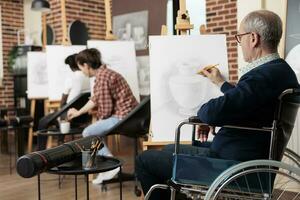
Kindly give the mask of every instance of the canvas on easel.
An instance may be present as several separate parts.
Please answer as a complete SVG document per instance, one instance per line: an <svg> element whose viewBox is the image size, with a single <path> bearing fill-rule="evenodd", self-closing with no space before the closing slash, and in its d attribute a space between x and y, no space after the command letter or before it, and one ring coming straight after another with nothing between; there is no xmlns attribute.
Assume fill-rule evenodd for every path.
<svg viewBox="0 0 300 200"><path fill-rule="evenodd" d="M137 100L139 101L139 94L138 79L137 72L136 57L134 45L134 41L108 41L92 40L88 40L88 48L96 48L101 52L102 60L109 68L119 73L124 77Z"/></svg>
<svg viewBox="0 0 300 200"><path fill-rule="evenodd" d="M47 70L46 57L46 53L44 52L28 52L27 55L27 91L28 99L42 99L40 98L46 99L48 96L48 77Z"/></svg>
<svg viewBox="0 0 300 200"><path fill-rule="evenodd" d="M220 71L224 78L228 80L228 66L226 40L226 35L194 35L192 36L150 36L150 73L151 113L152 141L174 141L174 132L177 126L181 121L186 119L191 116L195 116L199 108L210 99L222 95L219 88L208 79L196 73L201 69L208 65L217 64ZM190 127L183 127L183 133L190 133L181 135L181 140L190 140L192 131Z"/></svg>
<svg viewBox="0 0 300 200"><path fill-rule="evenodd" d="M46 46L46 53L47 67L49 88L48 91L49 100L52 101L60 101L64 88L65 80L68 76L72 76L73 71L71 71L69 66L65 64L65 58L70 55L76 53L78 53L83 50L86 49L86 46L80 45L67 46L59 45L48 45L50 46Z"/></svg>

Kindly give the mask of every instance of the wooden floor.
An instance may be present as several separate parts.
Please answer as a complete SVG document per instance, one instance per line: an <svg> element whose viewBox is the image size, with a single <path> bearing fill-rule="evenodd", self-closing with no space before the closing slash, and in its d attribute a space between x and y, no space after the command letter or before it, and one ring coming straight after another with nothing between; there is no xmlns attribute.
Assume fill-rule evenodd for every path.
<svg viewBox="0 0 300 200"><path fill-rule="evenodd" d="M26 179L21 177L17 175L14 167L12 174L10 174L9 167L9 154L0 152L0 200L33 200L38 199L37 186L37 177ZM66 176L63 181L61 189L58 188L58 176L45 173L41 174L41 194L42 200L71 200L75 199L74 182L74 176ZM94 185L90 182L89 186L90 188L90 200L98 199L109 200L119 200L119 183L107 185L107 191L102 193L100 185ZM141 197L136 197L134 193L134 182L123 182L123 199L128 200L135 200L137 199L141 200ZM84 180L84 176L78 176L78 199L86 199L86 185ZM125 160L124 171L132 171L133 167L133 163L132 159L131 152L122 152L121 159ZM12 159L14 163L14 152Z"/></svg>

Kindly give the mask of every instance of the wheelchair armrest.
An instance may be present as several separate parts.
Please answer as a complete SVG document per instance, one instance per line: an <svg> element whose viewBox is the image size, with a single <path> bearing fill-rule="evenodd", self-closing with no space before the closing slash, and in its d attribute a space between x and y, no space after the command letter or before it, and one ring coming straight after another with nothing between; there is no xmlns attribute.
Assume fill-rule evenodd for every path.
<svg viewBox="0 0 300 200"><path fill-rule="evenodd" d="M188 122L193 123L202 123L202 122L197 116L193 116L189 118L188 121Z"/></svg>
<svg viewBox="0 0 300 200"><path fill-rule="evenodd" d="M272 131L272 127L261 127L249 126L251 127L247 126L239 126L229 125L225 125L221 127L228 128L236 129L247 130L262 131L270 132Z"/></svg>
<svg viewBox="0 0 300 200"><path fill-rule="evenodd" d="M187 124L192 125L210 125L205 123L203 123L197 116L193 116L185 120L179 124L176 130L175 137L175 154L178 154L179 150L180 138L180 130L182 126ZM261 131L270 132L272 131L272 127L258 127L254 125L250 124L248 125L250 126L245 126L225 125L221 127L226 128L237 129L246 130ZM192 140L193 142L193 137Z"/></svg>
<svg viewBox="0 0 300 200"><path fill-rule="evenodd" d="M249 130L266 131L271 131L271 127L258 127L253 124L247 124L246 126L242 125L241 126L231 125L224 125L221 127L228 128L238 129ZM188 119L186 124L205 125L210 125L205 123L203 123L197 116L193 116L189 118Z"/></svg>

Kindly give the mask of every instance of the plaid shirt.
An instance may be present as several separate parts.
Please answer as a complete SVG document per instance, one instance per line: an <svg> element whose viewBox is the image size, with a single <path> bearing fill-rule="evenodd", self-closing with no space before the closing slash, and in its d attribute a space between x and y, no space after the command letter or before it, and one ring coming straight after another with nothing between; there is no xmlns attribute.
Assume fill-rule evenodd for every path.
<svg viewBox="0 0 300 200"><path fill-rule="evenodd" d="M110 69L105 66L101 66L96 72L94 88L94 94L91 100L96 104L97 108L97 119L105 119L109 117L114 116L121 118L125 117L138 103L133 94L128 84L124 78L118 73Z"/></svg>

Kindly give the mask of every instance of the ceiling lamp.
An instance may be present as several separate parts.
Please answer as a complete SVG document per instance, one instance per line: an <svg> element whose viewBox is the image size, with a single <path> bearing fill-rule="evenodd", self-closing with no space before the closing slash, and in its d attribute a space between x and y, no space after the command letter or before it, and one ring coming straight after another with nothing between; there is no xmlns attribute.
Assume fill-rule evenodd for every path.
<svg viewBox="0 0 300 200"><path fill-rule="evenodd" d="M50 5L48 1L44 0L34 0L32 3L31 8L32 10L37 11L45 12L50 11Z"/></svg>

